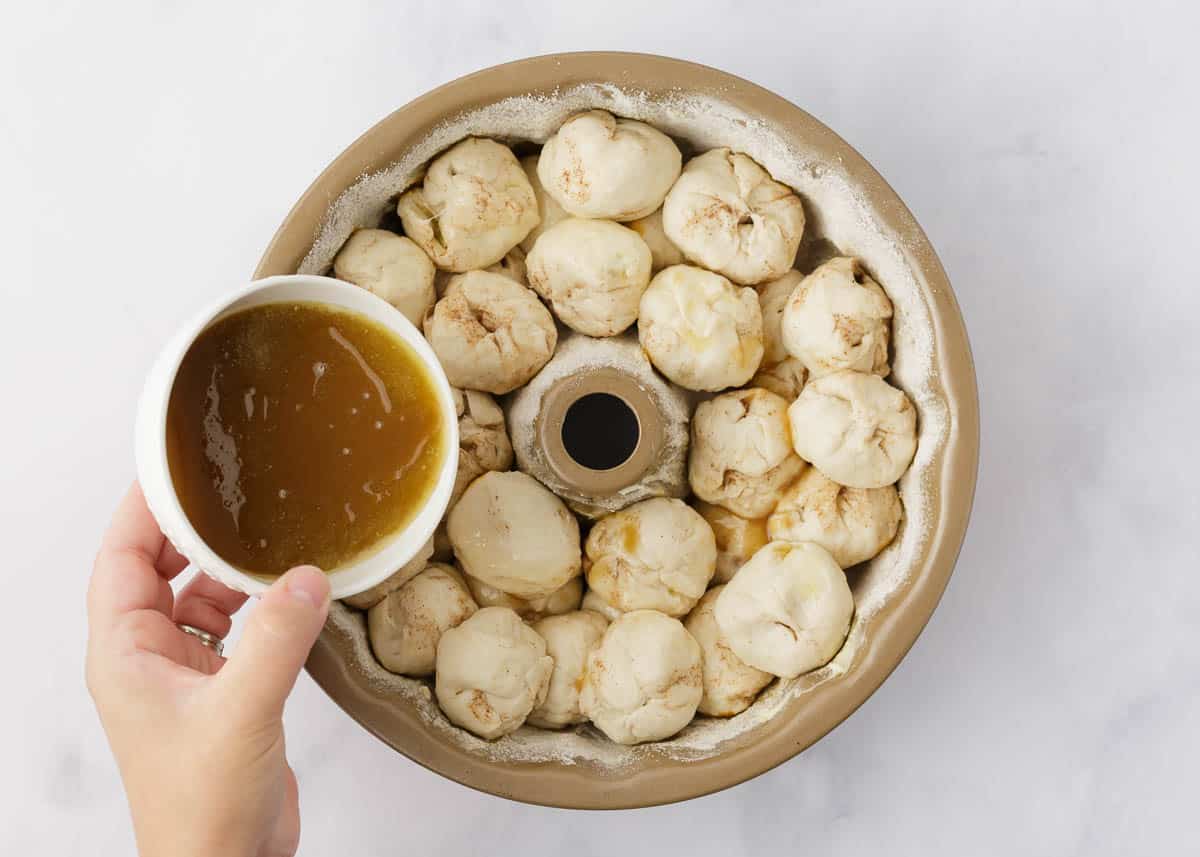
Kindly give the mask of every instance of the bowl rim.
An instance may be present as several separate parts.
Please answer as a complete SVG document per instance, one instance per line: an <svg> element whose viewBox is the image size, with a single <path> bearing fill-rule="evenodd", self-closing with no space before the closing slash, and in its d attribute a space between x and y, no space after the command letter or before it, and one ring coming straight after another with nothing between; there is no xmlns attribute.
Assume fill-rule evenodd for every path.
<svg viewBox="0 0 1200 857"><path fill-rule="evenodd" d="M771 122L789 137L801 134L812 149L837 155L846 176L858 186L882 228L900 237L909 263L918 274L933 327L935 368L948 411L944 446L928 471L936 511L924 552L916 559L910 579L872 619L871 634L852 668L803 697L804 717L791 717L796 701L723 752L692 761L655 757L652 762L608 771L586 762L500 762L478 756L427 727L418 712L373 693L343 656L348 643L327 625L305 666L318 685L361 726L418 764L470 788L526 803L576 809L619 809L655 806L707 795L758 776L805 750L845 720L872 695L906 655L929 620L949 580L964 539L975 493L979 454L979 407L974 365L963 319L944 268L916 219L883 177L849 144L813 116L781 96L734 75L686 60L632 52L573 52L530 57L483 69L439 86L389 114L354 141L322 171L288 213L261 258L255 277L294 272L311 246L330 203L357 179L397 160L424 133L455 116L502 99L527 93L548 93L586 83L613 84L619 88L667 94L682 90L708 93Z"/></svg>

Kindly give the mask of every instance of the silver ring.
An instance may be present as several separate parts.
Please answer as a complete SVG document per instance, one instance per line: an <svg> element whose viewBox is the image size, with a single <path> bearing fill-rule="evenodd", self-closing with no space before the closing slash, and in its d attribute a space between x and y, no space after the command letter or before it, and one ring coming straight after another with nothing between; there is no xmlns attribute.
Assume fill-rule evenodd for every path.
<svg viewBox="0 0 1200 857"><path fill-rule="evenodd" d="M218 656L222 656L223 652L223 641L215 635L196 627L182 623L176 623L178 628L185 633L195 637L199 640L201 644L211 649Z"/></svg>

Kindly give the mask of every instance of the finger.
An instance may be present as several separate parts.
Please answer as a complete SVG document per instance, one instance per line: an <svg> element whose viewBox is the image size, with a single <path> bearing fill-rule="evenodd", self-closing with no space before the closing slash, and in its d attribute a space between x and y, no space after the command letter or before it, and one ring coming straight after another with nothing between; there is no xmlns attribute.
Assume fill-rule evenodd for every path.
<svg viewBox="0 0 1200 857"><path fill-rule="evenodd" d="M247 595L229 588L200 571L189 581L175 599L173 621L193 626L221 638L227 635L231 626L231 617L247 600Z"/></svg>
<svg viewBox="0 0 1200 857"><path fill-rule="evenodd" d="M281 718L285 701L323 625L329 609L329 582L321 571L311 566L301 566L291 570L272 585L251 614L234 653L216 676L222 690L229 700L229 709L245 719L244 725L250 729L266 727Z"/></svg>
<svg viewBox="0 0 1200 857"><path fill-rule="evenodd" d="M88 595L89 622L94 627L109 627L125 614L140 609L151 609L170 614L172 598L167 576L159 573L155 566L166 541L150 513L139 485L135 482L119 505L96 558Z"/></svg>
<svg viewBox="0 0 1200 857"><path fill-rule="evenodd" d="M164 539L158 558L155 563L155 567L160 575L169 580L173 579L186 569L189 563L188 559L182 555L178 551L170 541Z"/></svg>
<svg viewBox="0 0 1200 857"><path fill-rule="evenodd" d="M298 850L301 828L297 779L290 765L285 765L285 787L283 807L277 820L272 838L272 853L285 854L295 854Z"/></svg>

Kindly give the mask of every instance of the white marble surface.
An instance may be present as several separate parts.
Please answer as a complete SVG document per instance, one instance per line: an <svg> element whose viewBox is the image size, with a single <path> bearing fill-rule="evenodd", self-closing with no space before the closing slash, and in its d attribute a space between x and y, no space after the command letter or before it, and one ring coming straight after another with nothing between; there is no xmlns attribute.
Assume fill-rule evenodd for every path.
<svg viewBox="0 0 1200 857"><path fill-rule="evenodd" d="M386 112L439 83L483 66L533 53L614 47L677 55L724 68L780 92L827 122L866 155L901 193L928 231L954 282L976 353L984 420L982 471L974 517L955 577L925 634L887 684L837 731L802 756L744 786L682 805L611 816L528 808L465 790L386 751L303 678L287 713L290 756L300 776L305 826L302 854L459 854L488 843L523 855L649 853L725 854L1057 855L1178 854L1196 849L1195 801L1200 789L1200 582L1197 565L1196 428L1200 413L1197 161L1195 6L1080 2L965 11L968 4L756 3L753 15L731 2L556 4L440 1L426 4L342 2L305 8L285 3L28 3L6 10L0 38L0 224L4 238L0 508L9 607L4 618L0 853L57 855L131 853L132 843L119 781L82 683L83 589L93 551L111 508L132 476L131 415L142 374L169 329L208 297L243 280L290 203L341 148Z"/></svg>

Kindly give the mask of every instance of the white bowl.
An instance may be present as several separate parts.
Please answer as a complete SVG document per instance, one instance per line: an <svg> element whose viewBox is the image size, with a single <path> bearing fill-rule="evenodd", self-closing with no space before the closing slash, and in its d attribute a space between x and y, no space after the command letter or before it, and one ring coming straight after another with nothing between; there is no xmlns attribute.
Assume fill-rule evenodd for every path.
<svg viewBox="0 0 1200 857"><path fill-rule="evenodd" d="M253 595L266 591L271 581L245 572L219 557L197 533L182 508L172 483L167 456L166 432L168 404L178 368L195 339L214 322L231 313L262 304L299 301L313 302L355 312L385 327L414 350L435 384L446 443L436 485L424 505L408 524L353 561L328 572L334 600L364 591L387 578L410 560L433 533L445 512L456 475L458 450L457 418L448 380L427 341L399 310L364 289L325 276L287 275L260 279L220 299L192 318L170 340L151 368L139 404L135 429L137 474L149 507L166 537L191 564L230 588Z"/></svg>

